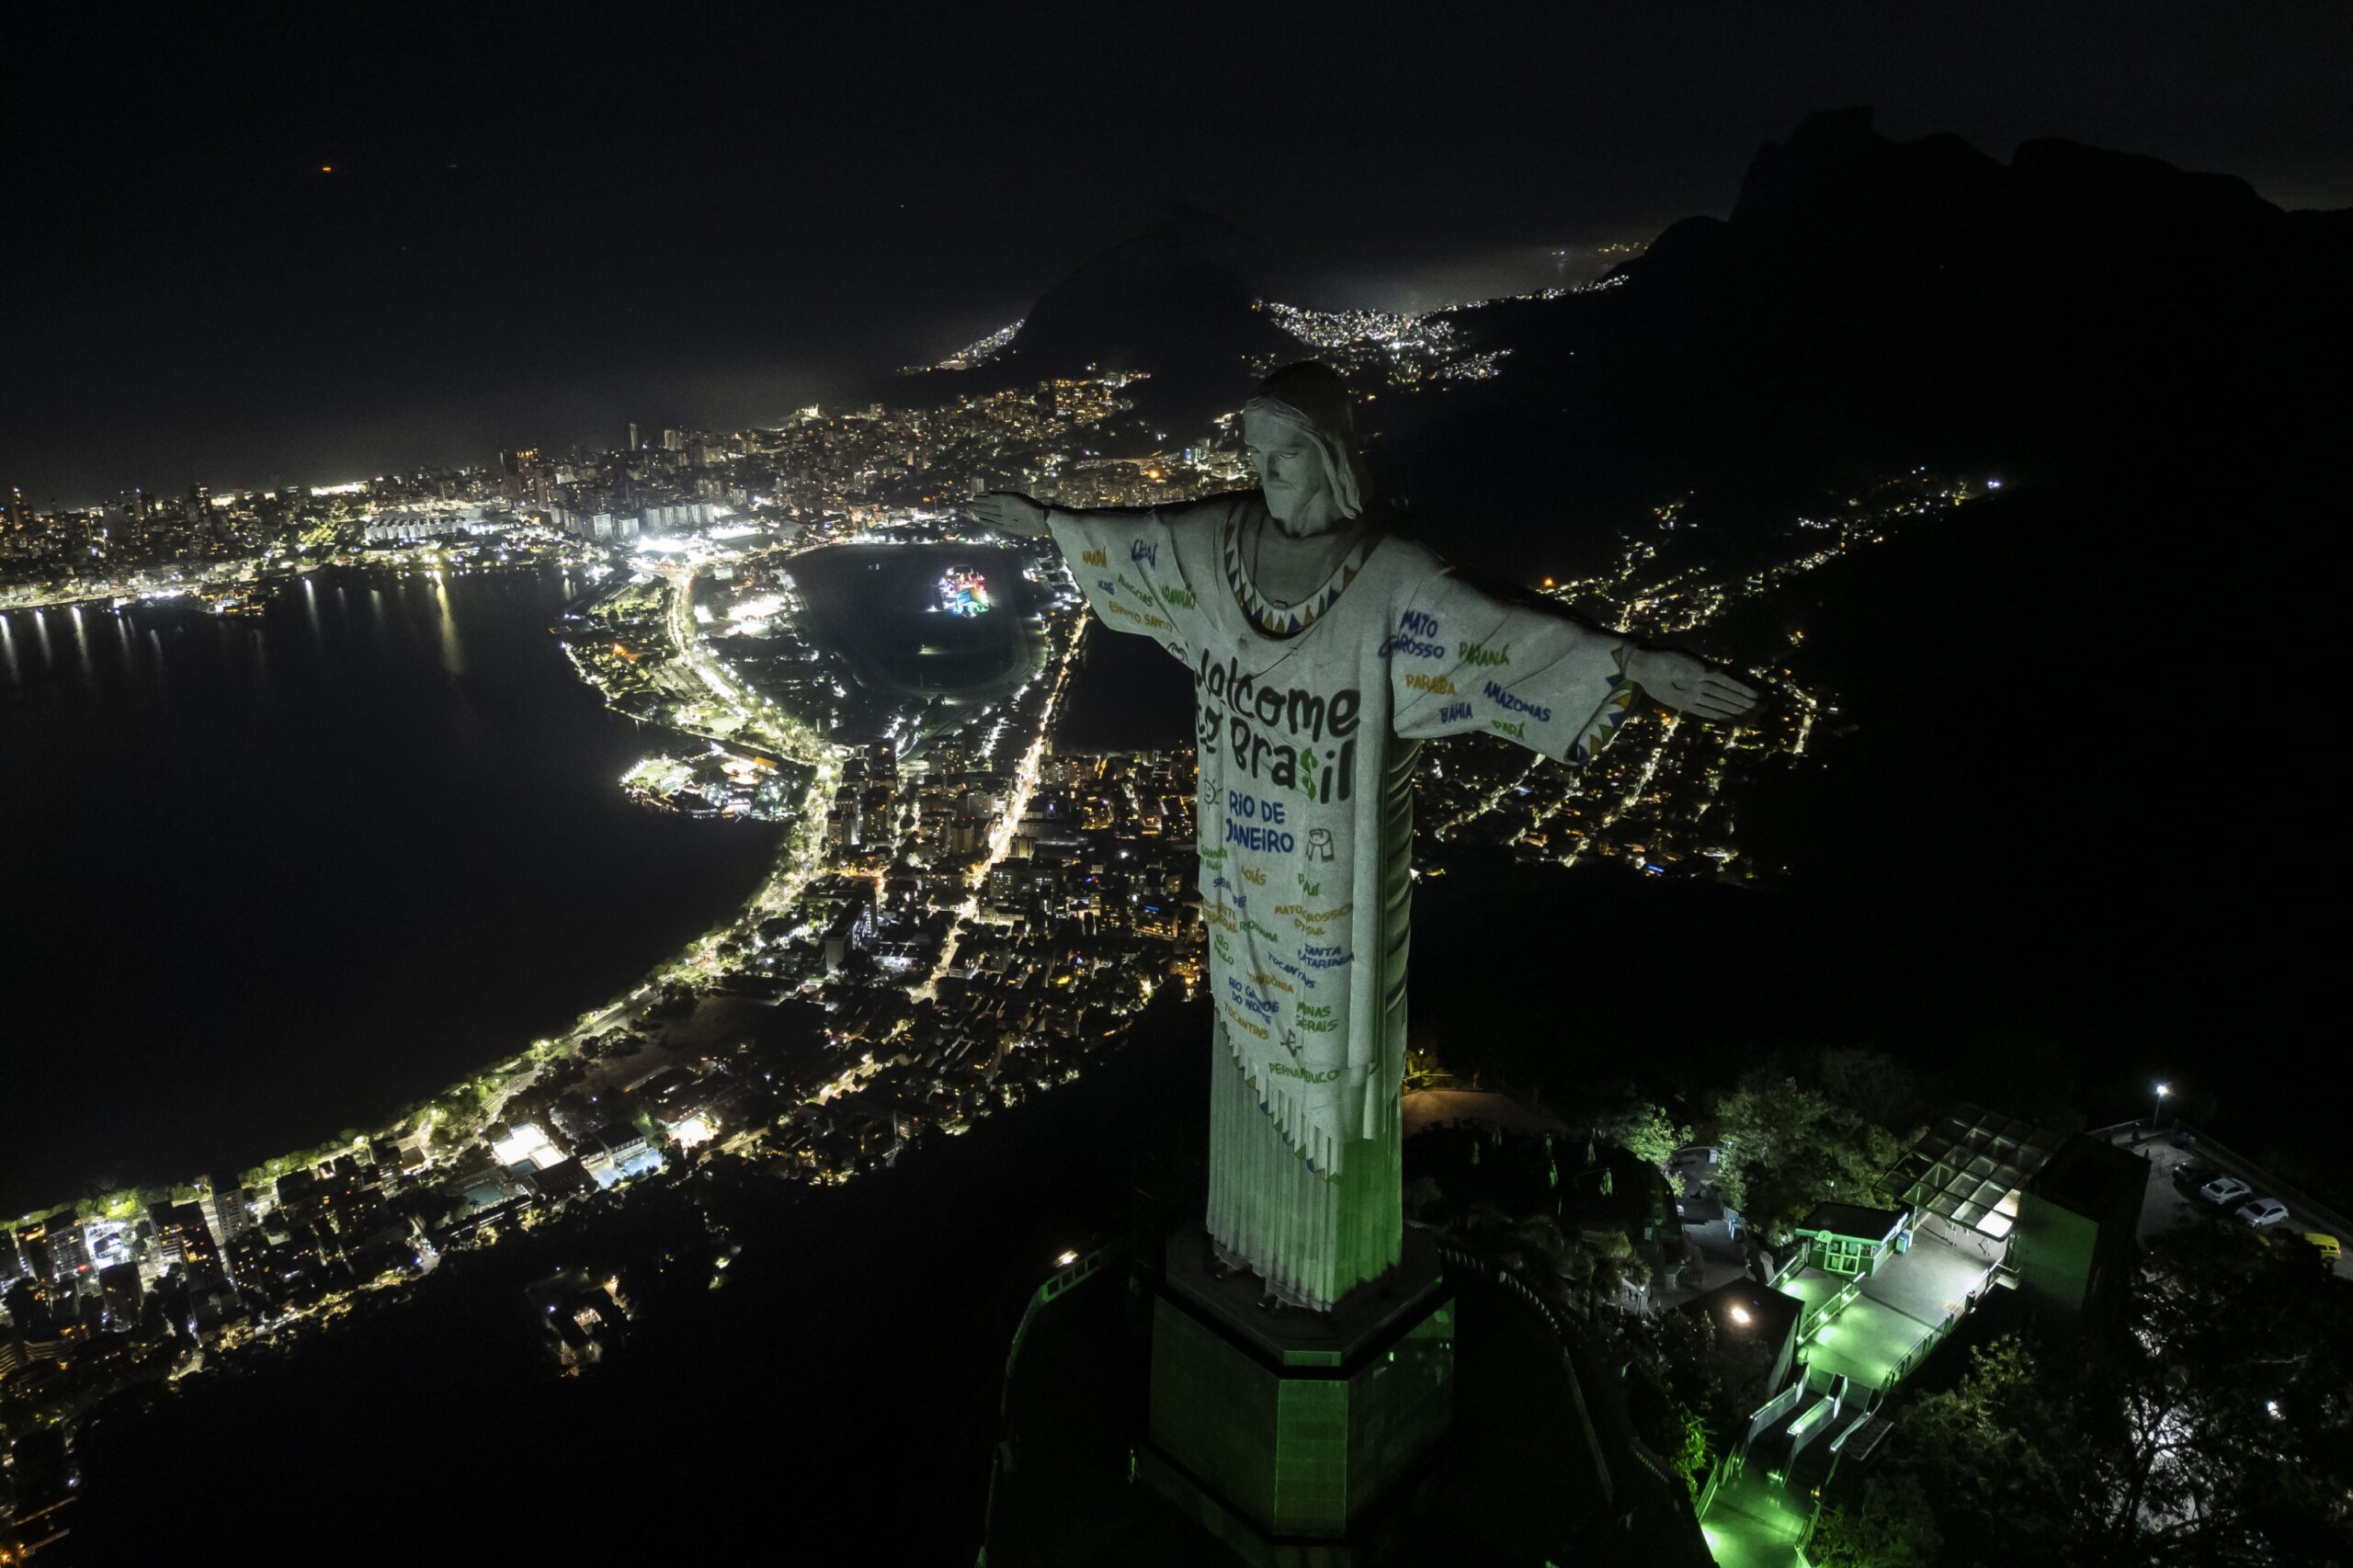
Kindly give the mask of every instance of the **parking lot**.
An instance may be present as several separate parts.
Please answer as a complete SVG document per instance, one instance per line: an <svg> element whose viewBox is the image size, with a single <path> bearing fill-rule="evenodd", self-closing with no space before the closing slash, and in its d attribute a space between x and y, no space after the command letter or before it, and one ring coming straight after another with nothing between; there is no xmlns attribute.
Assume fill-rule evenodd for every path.
<svg viewBox="0 0 2353 1568"><path fill-rule="evenodd" d="M2289 1218L2265 1229L2290 1240L2309 1233L2336 1235L2341 1243L2353 1239L2336 1218L2301 1204L2296 1195L2279 1191L2267 1173L2188 1133L2187 1145L2176 1143L2170 1129L2157 1141L2135 1142L2147 1130L2129 1128L2110 1130L2111 1140L2147 1157L2152 1168L2138 1232L2143 1241L2169 1227L2192 1210L2213 1214L2219 1207L2176 1187L2175 1175L2186 1166L2206 1167L2246 1181L2256 1194L2278 1197L2289 1205ZM2340 1277L2353 1279L2353 1262L2341 1256L2332 1267ZM2221 1210L2226 1216L2235 1203Z"/></svg>

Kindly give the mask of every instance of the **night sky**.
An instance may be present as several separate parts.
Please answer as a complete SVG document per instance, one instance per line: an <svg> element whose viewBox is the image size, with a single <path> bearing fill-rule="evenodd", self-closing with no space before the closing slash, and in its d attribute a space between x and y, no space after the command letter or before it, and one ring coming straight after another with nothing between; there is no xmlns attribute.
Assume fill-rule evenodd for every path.
<svg viewBox="0 0 2353 1568"><path fill-rule="evenodd" d="M2314 4L1995 7L1821 9L1836 21L1792 28L1782 7L1516 6L1522 19L1394 24L1388 10L1101 5L1029 13L998 6L578 7L503 17L361 6L71 9L37 39L13 21L5 115L7 417L0 422L0 479L40 503L78 504L119 489L333 481L422 462L483 461L503 446L618 443L624 421L731 426L774 420L839 379L937 356L1006 321L1090 250L1180 200L1222 214L1268 242L1308 303L1429 304L1540 283L1552 247L1646 236L1679 215L1726 211L1751 154L1813 109L1868 101L1894 137L1950 131L2005 158L2020 140L2052 134L2242 176L2282 207L2353 205L2353 10Z"/></svg>

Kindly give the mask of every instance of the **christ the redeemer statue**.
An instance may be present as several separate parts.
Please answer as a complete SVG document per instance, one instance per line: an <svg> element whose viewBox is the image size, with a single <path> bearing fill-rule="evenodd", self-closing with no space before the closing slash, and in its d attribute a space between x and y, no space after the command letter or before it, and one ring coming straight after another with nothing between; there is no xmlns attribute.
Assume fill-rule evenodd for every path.
<svg viewBox="0 0 2353 1568"><path fill-rule="evenodd" d="M1585 764L1608 741L1641 691L1688 715L1731 720L1754 706L1756 692L1686 654L1649 649L1540 606L1505 603L1462 582L1428 549L1387 532L1357 443L1346 384L1326 366L1305 362L1275 372L1244 410L1245 442L1262 488L1162 507L1068 510L1003 492L972 503L981 520L1011 536L1051 531L1095 611L1110 629L1154 636L1193 672L1198 716L1199 870L1217 1029L1207 1227L1222 1265L1256 1271L1276 1301L1322 1311L1397 1263L1402 1241L1401 1131L1415 756L1424 738L1492 733L1564 762Z"/></svg>

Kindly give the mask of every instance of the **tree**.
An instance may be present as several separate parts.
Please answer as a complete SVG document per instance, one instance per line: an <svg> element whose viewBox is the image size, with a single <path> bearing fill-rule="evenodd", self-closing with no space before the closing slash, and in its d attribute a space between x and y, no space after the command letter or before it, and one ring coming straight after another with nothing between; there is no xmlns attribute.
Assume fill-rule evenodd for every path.
<svg viewBox="0 0 2353 1568"><path fill-rule="evenodd" d="M1928 1568L1938 1562L1942 1541L1927 1493L1916 1477L1898 1471L1886 1477L1873 1476L1863 1483L1859 1508L1825 1508L1806 1548L1806 1561L1820 1568Z"/></svg>
<svg viewBox="0 0 2353 1568"><path fill-rule="evenodd" d="M1713 1434L1698 1413L1684 1407L1681 1411L1681 1441L1670 1459L1671 1465L1684 1480L1690 1498L1696 1504L1713 1462Z"/></svg>
<svg viewBox="0 0 2353 1568"><path fill-rule="evenodd" d="M2331 1274L2299 1237L2269 1237L2226 1221L2197 1217L2152 1241L2122 1334L2042 1349L2010 1336L1973 1352L1970 1371L1952 1391L1927 1395L1904 1413L1873 1463L1873 1475L1916 1482L1949 1561L2048 1564L2353 1562L2353 1500L2342 1480L2353 1471L2353 1347L2344 1329L2353 1319L2353 1286ZM1909 1502L1886 1499L1876 1516L1869 1498L1831 1533L1832 1546L1880 1540L1870 1530L1908 1530Z"/></svg>
<svg viewBox="0 0 2353 1568"><path fill-rule="evenodd" d="M2353 1471L2353 1285L2334 1276L2298 1235L2264 1235L2225 1220L2198 1216L2152 1240L2114 1380L2121 1406L2116 1473L2118 1497L2107 1523L2111 1538L2133 1539L2176 1561L2353 1561L2353 1500L2343 1482Z"/></svg>
<svg viewBox="0 0 2353 1568"><path fill-rule="evenodd" d="M1748 1083L1722 1099L1717 1108L1720 1182L1727 1203L1743 1211L1760 1233L1776 1240L1825 1199L1869 1205L1875 1200L1877 1182L1901 1154L1903 1145L1893 1133L1785 1077L1779 1082Z"/></svg>
<svg viewBox="0 0 2353 1568"><path fill-rule="evenodd" d="M1931 1096L1913 1068L1878 1051L1859 1047L1832 1047L1820 1051L1816 1072L1825 1096L1872 1122L1890 1127L1909 1124L1929 1109Z"/></svg>
<svg viewBox="0 0 2353 1568"><path fill-rule="evenodd" d="M1900 1465L1893 1453L1890 1467L1908 1475L1935 1504L1940 1534L1962 1560L2042 1562L2100 1560L2084 1549L2109 1471L2100 1445L2088 1440L2087 1409L2075 1400L2064 1363L2047 1368L2018 1337L2006 1335L1972 1352L1971 1369L1953 1389L1927 1395L1904 1415L1892 1438L1902 1438Z"/></svg>
<svg viewBox="0 0 2353 1568"><path fill-rule="evenodd" d="M1648 1101L1638 1101L1613 1116L1597 1119L1593 1131L1597 1137L1630 1151L1649 1165L1664 1168L1676 1150L1692 1142L1692 1128L1674 1123L1665 1109Z"/></svg>

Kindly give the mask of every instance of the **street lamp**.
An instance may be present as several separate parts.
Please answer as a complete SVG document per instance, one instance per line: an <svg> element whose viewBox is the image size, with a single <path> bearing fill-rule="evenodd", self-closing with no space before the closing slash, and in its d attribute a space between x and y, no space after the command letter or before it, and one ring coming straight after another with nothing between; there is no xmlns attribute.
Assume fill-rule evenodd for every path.
<svg viewBox="0 0 2353 1568"><path fill-rule="evenodd" d="M2170 1094L2170 1087L2168 1084L2160 1082L2154 1085L2154 1100L2153 1106L2152 1131L2153 1136L2159 1129L2163 1103Z"/></svg>

